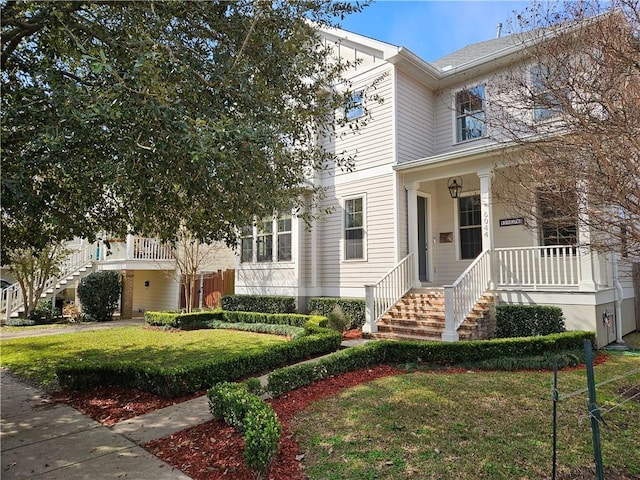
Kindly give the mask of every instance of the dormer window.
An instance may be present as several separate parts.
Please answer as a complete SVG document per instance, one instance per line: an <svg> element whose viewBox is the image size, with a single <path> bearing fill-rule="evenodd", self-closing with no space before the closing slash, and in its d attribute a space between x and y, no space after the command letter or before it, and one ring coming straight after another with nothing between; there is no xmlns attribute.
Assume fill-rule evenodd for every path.
<svg viewBox="0 0 640 480"><path fill-rule="evenodd" d="M486 136L485 115L484 109L485 107L485 91L483 85L479 85L473 88L463 90L456 93L456 120L457 142L461 142Z"/></svg>

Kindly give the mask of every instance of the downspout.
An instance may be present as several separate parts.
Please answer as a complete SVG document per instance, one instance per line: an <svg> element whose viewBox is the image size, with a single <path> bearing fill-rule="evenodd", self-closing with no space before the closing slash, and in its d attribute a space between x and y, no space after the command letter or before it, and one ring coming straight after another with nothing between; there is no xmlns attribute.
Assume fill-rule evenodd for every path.
<svg viewBox="0 0 640 480"><path fill-rule="evenodd" d="M622 303L624 296L622 286L619 281L618 268L618 256L615 252L612 256L612 271L614 287L615 318L616 326L616 345L625 346L625 344L622 338Z"/></svg>

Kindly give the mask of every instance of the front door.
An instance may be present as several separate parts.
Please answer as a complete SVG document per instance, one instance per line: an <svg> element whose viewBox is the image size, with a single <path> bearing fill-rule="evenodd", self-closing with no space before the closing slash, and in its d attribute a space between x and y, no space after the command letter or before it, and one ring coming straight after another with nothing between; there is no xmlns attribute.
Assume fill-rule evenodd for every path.
<svg viewBox="0 0 640 480"><path fill-rule="evenodd" d="M418 226L417 230L418 234L418 251L419 273L419 280L422 282L426 282L430 281L429 272L429 256L428 252L429 246L428 217L427 198L419 196L417 198L417 208Z"/></svg>

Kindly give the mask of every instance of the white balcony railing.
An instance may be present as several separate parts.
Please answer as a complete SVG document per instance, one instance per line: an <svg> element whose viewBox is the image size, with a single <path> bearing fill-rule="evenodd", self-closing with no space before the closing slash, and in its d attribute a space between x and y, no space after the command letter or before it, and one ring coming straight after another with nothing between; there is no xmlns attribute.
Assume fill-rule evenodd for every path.
<svg viewBox="0 0 640 480"><path fill-rule="evenodd" d="M362 330L366 333L374 333L377 331L376 322L401 298L412 288L414 273L412 254L409 254L404 258L374 285L365 285L366 315L366 320Z"/></svg>
<svg viewBox="0 0 640 480"><path fill-rule="evenodd" d="M159 240L153 238L135 237L133 239L133 259L138 260L154 260L158 261L169 260L174 260L173 250L171 246L160 242Z"/></svg>
<svg viewBox="0 0 640 480"><path fill-rule="evenodd" d="M443 341L457 341L459 337L457 330L467 317L483 294L488 290L491 279L491 253L488 249L481 253L465 271L452 285L444 286L445 302L445 330L442 336Z"/></svg>

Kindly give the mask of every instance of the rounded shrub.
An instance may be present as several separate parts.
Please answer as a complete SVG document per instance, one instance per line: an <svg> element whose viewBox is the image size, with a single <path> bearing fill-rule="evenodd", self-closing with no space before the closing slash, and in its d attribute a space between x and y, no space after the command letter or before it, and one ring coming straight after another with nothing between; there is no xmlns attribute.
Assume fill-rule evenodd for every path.
<svg viewBox="0 0 640 480"><path fill-rule="evenodd" d="M78 296L83 309L84 317L87 321L111 321L114 313L118 306L121 290L121 283L119 271L100 271L91 273L81 281L78 287Z"/></svg>

